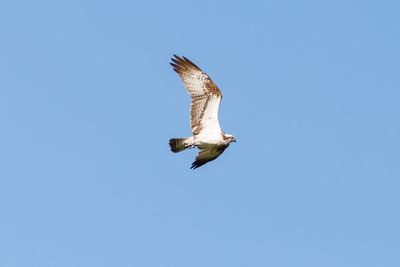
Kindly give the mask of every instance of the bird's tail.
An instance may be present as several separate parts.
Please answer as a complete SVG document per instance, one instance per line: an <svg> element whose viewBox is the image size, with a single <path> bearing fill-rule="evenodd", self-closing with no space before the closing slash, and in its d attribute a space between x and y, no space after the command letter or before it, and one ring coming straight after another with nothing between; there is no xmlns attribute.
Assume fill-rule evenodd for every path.
<svg viewBox="0 0 400 267"><path fill-rule="evenodd" d="M169 144L172 152L176 153L184 150L190 148L192 144L190 142L191 137L186 137L188 138L174 138L169 140Z"/></svg>

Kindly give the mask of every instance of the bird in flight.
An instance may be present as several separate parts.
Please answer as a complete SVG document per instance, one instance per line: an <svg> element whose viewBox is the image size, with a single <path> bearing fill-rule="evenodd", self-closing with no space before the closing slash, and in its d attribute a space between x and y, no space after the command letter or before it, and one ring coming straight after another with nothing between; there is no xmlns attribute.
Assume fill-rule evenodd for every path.
<svg viewBox="0 0 400 267"><path fill-rule="evenodd" d="M223 132L220 127L218 119L218 113L219 107L222 97L222 93L207 74L205 73L196 65L187 58L174 55L171 65L181 78L191 98L190 123L193 136L184 138L176 138L170 139L169 144L172 152L176 153L188 149L196 147L200 149L199 153L195 160L192 164L191 169L195 169L219 157L225 150L231 142L237 142L234 136Z"/></svg>

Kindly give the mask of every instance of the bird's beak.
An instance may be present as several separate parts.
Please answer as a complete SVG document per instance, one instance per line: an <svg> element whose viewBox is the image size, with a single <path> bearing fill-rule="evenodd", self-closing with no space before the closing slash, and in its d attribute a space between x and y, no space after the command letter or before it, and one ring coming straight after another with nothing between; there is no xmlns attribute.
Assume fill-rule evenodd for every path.
<svg viewBox="0 0 400 267"><path fill-rule="evenodd" d="M236 143L236 139L232 139L234 140L232 141Z"/></svg>

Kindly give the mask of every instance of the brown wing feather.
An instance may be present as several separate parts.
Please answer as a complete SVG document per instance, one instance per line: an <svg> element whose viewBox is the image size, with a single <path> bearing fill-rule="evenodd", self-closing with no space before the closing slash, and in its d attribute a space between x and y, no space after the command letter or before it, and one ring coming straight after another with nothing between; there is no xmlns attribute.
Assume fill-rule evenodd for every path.
<svg viewBox="0 0 400 267"><path fill-rule="evenodd" d="M215 159L221 155L228 146L226 145L219 145L217 146L211 146L207 148L201 150L196 158L196 161L192 163L191 169L195 169Z"/></svg>
<svg viewBox="0 0 400 267"><path fill-rule="evenodd" d="M201 120L203 116L209 102L213 97L222 98L222 94L219 89L207 74L202 71L198 66L185 57L181 58L181 57L174 55L175 58L171 59L173 63L169 63L174 67L174 69L180 76L187 90L191 96L191 128L195 136L202 129L201 124Z"/></svg>

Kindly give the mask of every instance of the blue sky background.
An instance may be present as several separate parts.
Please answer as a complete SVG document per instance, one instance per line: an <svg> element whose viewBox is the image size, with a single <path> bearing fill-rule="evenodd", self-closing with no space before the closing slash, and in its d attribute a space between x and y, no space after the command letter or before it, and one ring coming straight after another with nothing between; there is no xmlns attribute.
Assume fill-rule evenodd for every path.
<svg viewBox="0 0 400 267"><path fill-rule="evenodd" d="M400 140L400 74L400 5L398 1L75 1L2 1L0 3L0 266L8 267L85 266L166 266L170 267L205 266L341 266L400 266ZM197 150L174 154L169 151L168 138L189 136L189 97L178 75L172 71L169 62L173 53L188 57L212 77L224 94L219 118L223 130L236 136L238 142L230 146L220 158L194 171L189 169Z"/></svg>

